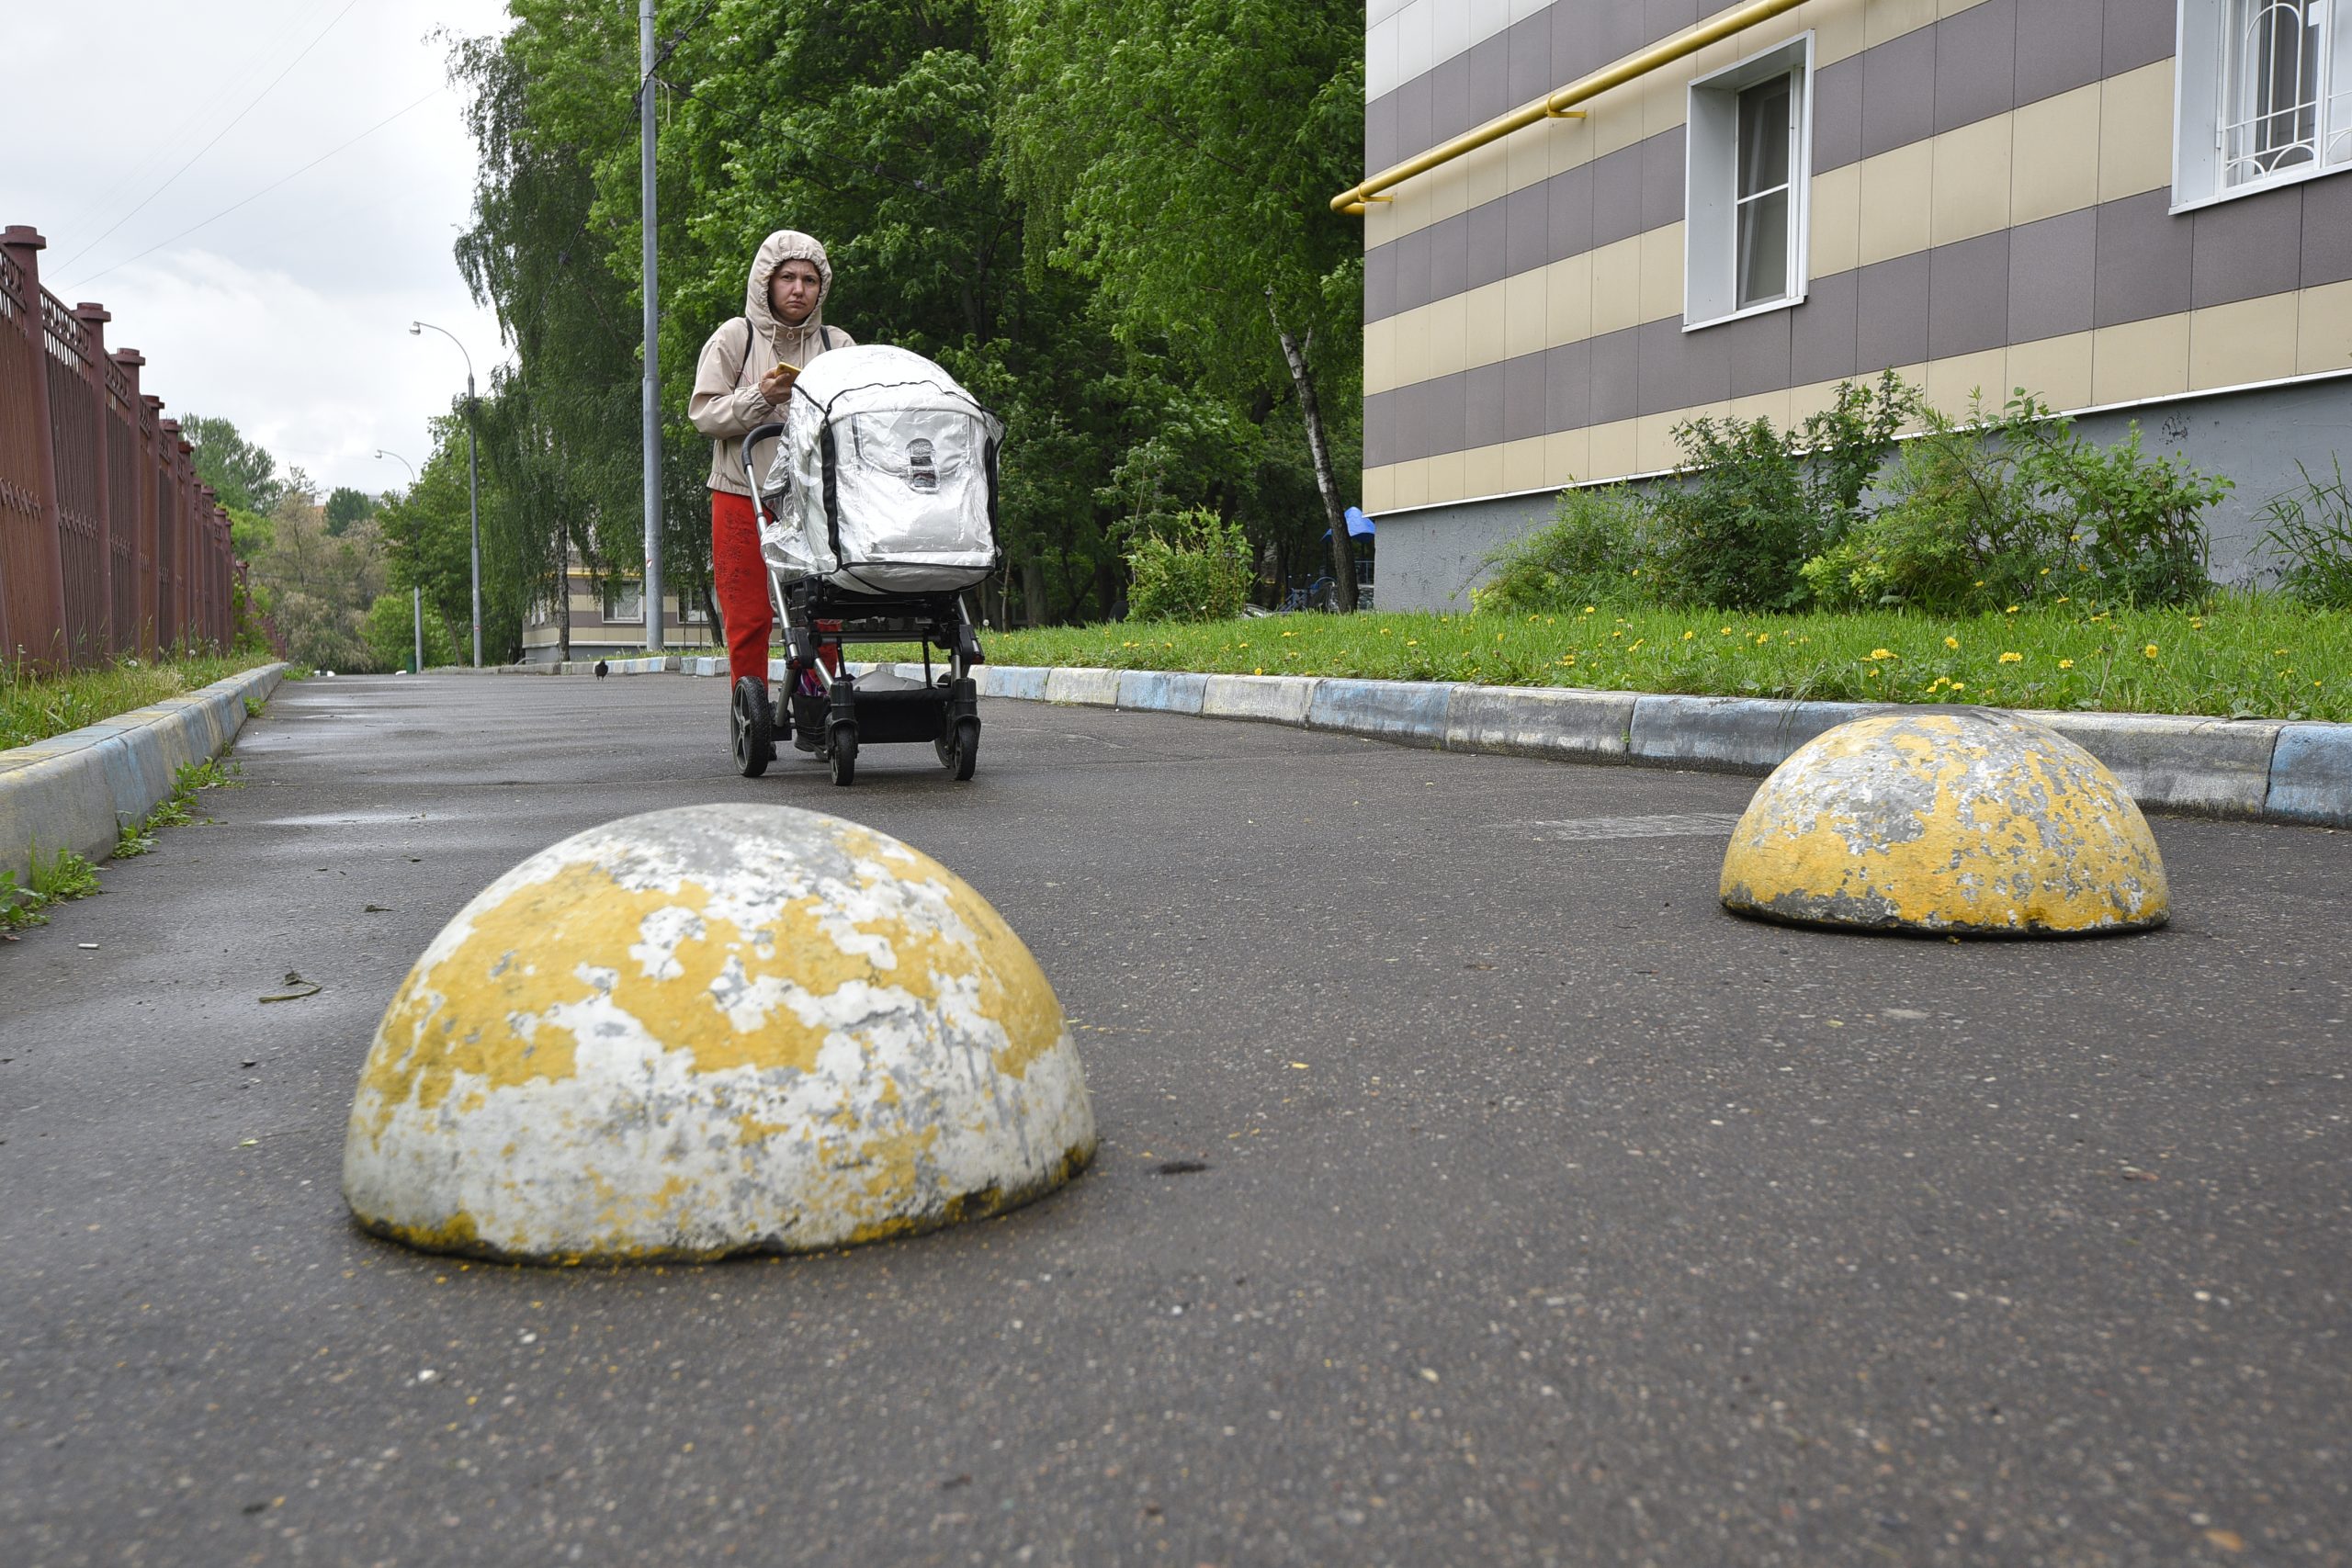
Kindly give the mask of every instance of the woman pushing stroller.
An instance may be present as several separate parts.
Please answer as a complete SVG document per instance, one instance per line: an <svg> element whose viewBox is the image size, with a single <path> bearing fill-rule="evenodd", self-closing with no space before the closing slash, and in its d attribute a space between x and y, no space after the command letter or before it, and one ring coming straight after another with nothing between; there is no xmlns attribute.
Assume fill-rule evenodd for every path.
<svg viewBox="0 0 2352 1568"><path fill-rule="evenodd" d="M713 439L713 458L707 484L711 493L714 582L729 652L730 684L747 676L766 680L773 616L756 518L739 449L741 437L762 425L781 420L797 374L828 350L852 346L850 334L822 322L822 307L833 281L824 246L806 233L786 230L770 234L760 246L747 277L743 316L727 321L709 336L700 356L687 412L697 430ZM753 448L758 472L766 472L777 444L773 438Z"/></svg>

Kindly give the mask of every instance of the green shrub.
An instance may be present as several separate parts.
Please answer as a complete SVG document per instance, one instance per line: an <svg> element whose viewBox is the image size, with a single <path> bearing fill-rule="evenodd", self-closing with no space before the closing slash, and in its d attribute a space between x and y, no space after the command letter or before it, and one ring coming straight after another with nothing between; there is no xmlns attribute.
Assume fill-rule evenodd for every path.
<svg viewBox="0 0 2352 1568"><path fill-rule="evenodd" d="M2281 558L2279 587L2294 598L2317 608L2352 609L2352 491L2342 471L2340 458L2331 458L2332 475L2328 480L2315 480L2299 465L2305 485L2272 499L2263 510L2272 523L2262 537Z"/></svg>
<svg viewBox="0 0 2352 1568"><path fill-rule="evenodd" d="M2080 437L2066 418L2047 418L2047 410L2019 390L2007 411L2031 410L2039 421L2026 433L2020 468L2027 480L2054 505L2082 558L2069 562L2063 557L2045 563L2054 577L2069 563L2104 603L2135 605L2174 605L2195 603L2211 592L2209 539L2202 514L2234 488L2228 478L2202 473L2178 457L2146 457L2142 451L2140 426L2133 421L2123 442L2103 448Z"/></svg>
<svg viewBox="0 0 2352 1568"><path fill-rule="evenodd" d="M2124 442L2105 449L2084 439L2066 420L2020 389L1996 415L1974 401L1965 421L1923 407L1921 433L1904 444L1880 481L1886 501L1837 543L1804 564L1801 574L1818 602L1832 608L1900 604L1936 614L1970 614L2062 599L2132 605L2191 604L2211 591L2202 513L2230 488L2228 479L2202 474L2177 457L2147 458L2135 423Z"/></svg>
<svg viewBox="0 0 2352 1568"><path fill-rule="evenodd" d="M1704 417L1679 424L1674 432L1689 477L1681 483L1662 485L1651 499L1657 525L1658 589L1670 603L1742 609L1789 609L1802 606L1815 592L1802 570L1805 562L1837 544L1856 523L1865 490L1917 401L1914 392L1890 371L1874 385L1849 382L1838 387L1836 403L1785 434L1762 418L1752 422Z"/></svg>
<svg viewBox="0 0 2352 1568"><path fill-rule="evenodd" d="M1651 542L1646 508L1638 494L1620 485L1600 489L1569 490L1559 497L1551 524L1489 554L1486 562L1496 570L1487 582L1472 595L1476 608L1526 614L1579 608L1586 604L1630 604L1654 602L1657 577L1651 567Z"/></svg>
<svg viewBox="0 0 2352 1568"><path fill-rule="evenodd" d="M1250 553L1240 523L1223 519L1208 508L1196 508L1158 520L1137 538L1126 558L1132 575L1128 614L1130 620L1203 621L1229 619L1238 614L1251 581Z"/></svg>
<svg viewBox="0 0 2352 1568"><path fill-rule="evenodd" d="M390 671L405 670L413 658L416 626L413 596L404 591L379 594L370 604L362 626L362 636L379 668ZM423 627L426 668L459 663L456 641L438 612L427 604Z"/></svg>

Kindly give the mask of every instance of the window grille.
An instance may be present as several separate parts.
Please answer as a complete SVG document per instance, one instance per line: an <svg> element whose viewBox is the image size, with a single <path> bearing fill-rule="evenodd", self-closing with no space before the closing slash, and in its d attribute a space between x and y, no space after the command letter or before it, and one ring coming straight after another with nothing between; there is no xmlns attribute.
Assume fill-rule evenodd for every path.
<svg viewBox="0 0 2352 1568"><path fill-rule="evenodd" d="M2174 205L2177 209L2352 167L2352 0L2182 0L2180 28L2182 81Z"/></svg>

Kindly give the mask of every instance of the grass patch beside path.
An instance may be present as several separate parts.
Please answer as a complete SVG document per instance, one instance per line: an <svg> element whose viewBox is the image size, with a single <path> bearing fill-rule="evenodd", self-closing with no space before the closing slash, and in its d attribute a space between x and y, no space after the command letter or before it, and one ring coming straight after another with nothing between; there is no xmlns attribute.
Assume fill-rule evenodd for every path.
<svg viewBox="0 0 2352 1568"><path fill-rule="evenodd" d="M1131 623L983 634L989 659L996 663L1452 681L1664 693L1859 701L1962 702L2026 708L2352 720L2352 614L2303 609L2273 598L2233 596L2205 613L2174 610L2074 614L2065 607L1951 619L1894 612L1780 615L1610 609L1547 615L1370 614L1349 616L1306 614L1195 625Z"/></svg>
<svg viewBox="0 0 2352 1568"><path fill-rule="evenodd" d="M254 652L155 660L123 660L104 668L40 678L25 673L16 667L0 663L0 750L30 744L175 696L185 694L225 677L276 661L275 653Z"/></svg>

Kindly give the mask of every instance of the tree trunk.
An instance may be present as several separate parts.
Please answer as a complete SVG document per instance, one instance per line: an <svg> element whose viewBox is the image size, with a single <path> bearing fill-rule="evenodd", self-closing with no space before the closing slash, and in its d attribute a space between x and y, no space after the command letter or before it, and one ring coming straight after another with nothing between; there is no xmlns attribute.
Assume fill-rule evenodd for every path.
<svg viewBox="0 0 2352 1568"><path fill-rule="evenodd" d="M1045 625L1048 611L1044 561L1042 557L1033 556L1022 563L1022 579L1023 620L1027 626L1034 627Z"/></svg>
<svg viewBox="0 0 2352 1568"><path fill-rule="evenodd" d="M560 632L559 660L569 662L571 657L571 599L570 572L572 558L572 543L568 529L563 532L559 555L557 593Z"/></svg>
<svg viewBox="0 0 2352 1568"><path fill-rule="evenodd" d="M1297 393L1316 478L1329 525L1330 556L1334 582L1334 608L1340 613L1352 613L1356 607L1356 588L1352 553L1337 482L1332 468L1318 400L1306 357L1313 343L1311 331L1303 345L1282 325L1270 287L1267 293L1270 318L1275 326Z"/></svg>

